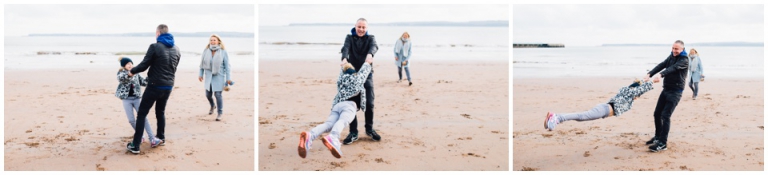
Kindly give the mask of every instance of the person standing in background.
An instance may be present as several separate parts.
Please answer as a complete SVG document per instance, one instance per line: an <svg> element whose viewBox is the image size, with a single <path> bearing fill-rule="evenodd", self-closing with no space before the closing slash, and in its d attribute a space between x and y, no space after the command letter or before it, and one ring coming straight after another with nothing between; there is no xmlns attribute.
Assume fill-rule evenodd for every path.
<svg viewBox="0 0 768 175"><path fill-rule="evenodd" d="M410 39L410 36L408 32L404 32L401 36L396 42L394 49L395 59L396 66L398 67L398 74L399 76L398 83L402 81L402 69L405 69L406 74L408 82L410 87L412 84L409 67L410 65L410 58L412 54L411 48L412 46Z"/></svg>

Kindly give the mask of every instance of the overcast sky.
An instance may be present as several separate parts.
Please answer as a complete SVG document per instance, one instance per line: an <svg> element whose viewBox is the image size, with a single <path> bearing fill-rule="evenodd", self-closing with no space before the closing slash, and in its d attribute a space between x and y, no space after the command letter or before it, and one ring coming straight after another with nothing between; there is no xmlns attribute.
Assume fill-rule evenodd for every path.
<svg viewBox="0 0 768 175"><path fill-rule="evenodd" d="M4 10L5 36L25 36L31 33L122 33L145 32L153 33L156 26L162 23L167 24L172 32L207 32L211 31L242 32L254 33L254 14L255 6L250 5L5 5Z"/></svg>
<svg viewBox="0 0 768 175"><path fill-rule="evenodd" d="M687 43L740 41L747 42L763 42L764 35L763 14L764 10L763 5L757 5L513 5L513 43L563 43L567 46L587 46L600 45L606 43L649 43L658 44L671 43L679 39Z"/></svg>
<svg viewBox="0 0 768 175"><path fill-rule="evenodd" d="M283 26L292 23L348 23L353 24L358 18L363 17L367 19L371 23L407 22L422 21L449 21L456 22L490 20L509 20L510 7L506 4L498 5L391 5L380 5L376 4L364 5L267 5L263 4L259 6L259 26Z"/></svg>

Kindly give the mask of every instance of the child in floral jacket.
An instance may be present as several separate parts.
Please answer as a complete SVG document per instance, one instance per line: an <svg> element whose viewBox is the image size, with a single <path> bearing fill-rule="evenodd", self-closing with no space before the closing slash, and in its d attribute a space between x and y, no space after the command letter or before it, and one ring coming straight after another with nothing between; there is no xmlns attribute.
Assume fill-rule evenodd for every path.
<svg viewBox="0 0 768 175"><path fill-rule="evenodd" d="M340 149L341 143L339 139L341 131L354 119L355 113L359 110L365 111L366 97L365 89L363 86L368 76L372 70L371 65L372 59L368 59L362 66L359 71L355 71L353 66L349 63L343 64L337 82L337 94L334 99L332 104L331 113L325 122L315 127L308 132L301 132L298 150L300 157L305 158L311 146L313 140L319 137L321 133L329 132L327 136L322 137L322 141L326 147L330 150L333 156L340 159L342 154Z"/></svg>
<svg viewBox="0 0 768 175"><path fill-rule="evenodd" d="M618 93L606 103L602 103L587 111L577 113L559 114L548 112L544 124L544 128L552 131L559 124L565 121L571 120L582 121L588 121L613 116L617 116L617 117L631 109L633 101L643 94L653 89L652 83L659 82L658 76L652 81L648 80L644 81L637 80L629 86L620 88Z"/></svg>
<svg viewBox="0 0 768 175"><path fill-rule="evenodd" d="M138 111L141 99L141 86L147 86L147 79L138 74L132 76L128 76L129 72L133 65L132 60L126 57L122 57L119 59L121 67L117 73L117 78L119 82L115 94L115 96L122 100L125 111L129 122L135 130L136 124L136 119L134 115L134 111ZM148 119L144 124L151 146L151 147L155 147L163 142L159 139L154 137L154 135L152 131Z"/></svg>

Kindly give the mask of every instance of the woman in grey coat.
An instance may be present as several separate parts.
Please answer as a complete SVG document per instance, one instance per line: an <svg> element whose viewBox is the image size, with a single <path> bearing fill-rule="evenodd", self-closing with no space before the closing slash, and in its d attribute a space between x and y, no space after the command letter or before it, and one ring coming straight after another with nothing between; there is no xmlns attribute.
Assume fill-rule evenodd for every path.
<svg viewBox="0 0 768 175"><path fill-rule="evenodd" d="M209 111L209 115L213 114L213 110L218 108L218 114L215 121L220 121L223 113L223 105L222 92L227 84L232 84L231 77L231 68L228 59L228 55L225 49L224 43L223 43L218 35L214 34L210 38L209 43L203 52L200 66L199 77L199 81L204 82L204 87L206 90L206 95L211 107ZM214 104L212 96L216 96L216 103Z"/></svg>
<svg viewBox="0 0 768 175"><path fill-rule="evenodd" d="M689 87L691 88L693 92L693 97L692 95L693 100L695 100L698 94L699 88L699 83L701 79L703 76L703 69L701 60L697 51L697 50L693 49L693 47L690 51L689 58L690 58L689 65L689 72L691 79L689 83Z"/></svg>

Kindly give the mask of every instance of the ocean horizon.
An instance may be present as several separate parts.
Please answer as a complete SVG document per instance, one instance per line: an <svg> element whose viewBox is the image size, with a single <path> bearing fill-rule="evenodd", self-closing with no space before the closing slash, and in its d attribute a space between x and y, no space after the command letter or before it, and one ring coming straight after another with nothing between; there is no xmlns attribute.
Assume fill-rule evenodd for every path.
<svg viewBox="0 0 768 175"><path fill-rule="evenodd" d="M410 26L406 27L400 26L380 26L370 28L368 34L375 36L379 49L375 57L394 58L394 45L404 31L410 32L412 44L413 60L498 60L509 61L509 27L436 27ZM350 33L352 27L346 26L276 26L272 27L259 27L259 59L337 59L341 57L340 51L346 35Z"/></svg>
<svg viewBox="0 0 768 175"><path fill-rule="evenodd" d="M117 36L103 37L50 36L37 36L33 37L5 37L4 68L8 70L64 69L83 68L120 68L117 62L118 56L125 56L131 58L135 64L140 63L149 45L156 42L154 37L121 37ZM221 37L225 47L235 69L253 69L255 55L254 50L254 38L232 37L233 38ZM175 43L181 51L182 59L179 65L180 69L193 69L198 66L204 49L208 42L209 37L175 37Z"/></svg>
<svg viewBox="0 0 768 175"><path fill-rule="evenodd" d="M670 47L666 46L613 46L609 47L595 46L585 46L581 47L549 48L513 48L513 78L561 77L627 77L642 78L648 71L667 58L671 53ZM686 47L686 53L693 47L699 52L704 72L707 78L727 77L731 78L740 77L758 78L763 76L764 64L763 60L764 54L763 47L714 46Z"/></svg>

